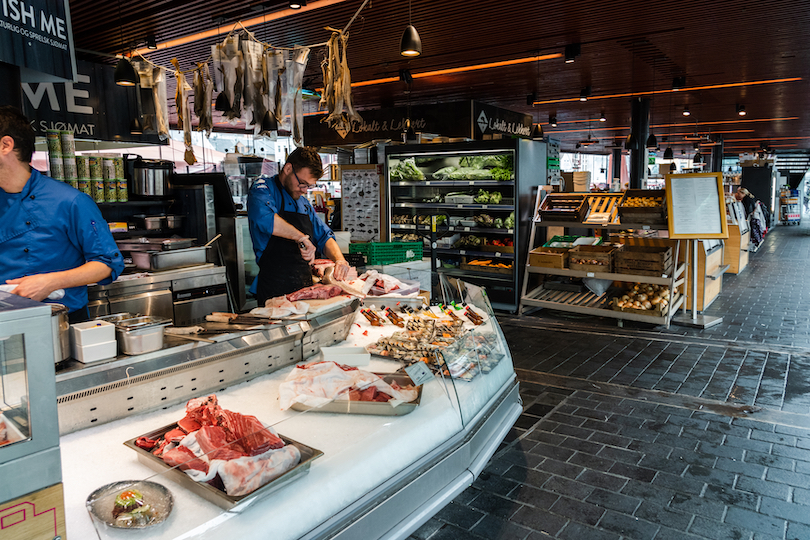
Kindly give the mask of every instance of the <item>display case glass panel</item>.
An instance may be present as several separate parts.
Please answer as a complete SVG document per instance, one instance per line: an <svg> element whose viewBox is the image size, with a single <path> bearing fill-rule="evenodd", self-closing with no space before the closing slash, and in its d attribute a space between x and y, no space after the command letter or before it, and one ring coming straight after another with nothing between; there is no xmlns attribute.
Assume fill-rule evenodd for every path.
<svg viewBox="0 0 810 540"><path fill-rule="evenodd" d="M27 361L25 351L24 334L16 334L5 337L0 337L0 447L31 439L30 420L30 414L28 403Z"/></svg>

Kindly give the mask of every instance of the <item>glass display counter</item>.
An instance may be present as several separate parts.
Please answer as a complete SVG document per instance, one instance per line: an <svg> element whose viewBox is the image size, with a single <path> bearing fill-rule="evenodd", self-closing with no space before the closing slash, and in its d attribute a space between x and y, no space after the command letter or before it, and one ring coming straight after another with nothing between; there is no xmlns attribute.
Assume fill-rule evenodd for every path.
<svg viewBox="0 0 810 540"><path fill-rule="evenodd" d="M433 361L426 362L427 374L418 391L418 400L398 404L343 401L344 413L328 412L340 399L297 410L298 406L282 409L288 395L282 386L303 371L294 365L217 392L217 405L224 410L253 416L300 452L300 465L252 492L241 496L235 488L194 485L189 473L177 470L195 462L187 460L174 469L150 452L133 448L133 441L143 436L157 441L187 414L183 404L66 435L62 440L69 534L74 537L129 538L132 532L110 522L116 496L134 489L157 506L155 522L138 531L138 536L149 540L228 537L290 539L313 538L404 538L475 480L522 410L510 356L495 318L487 311L481 289L462 290L465 303L474 304L483 321L480 325L464 323L464 332ZM401 329L393 326L372 327L359 311L346 341L340 346L366 346ZM404 377L404 362L379 356L327 357L349 361L360 370L384 374L383 378ZM222 466L212 453L204 454L202 442L196 465L200 469ZM247 448L251 445L247 437L234 442ZM194 445L183 435L181 446ZM320 360L319 356L308 359L307 365ZM485 348L489 362L481 358ZM379 406L371 415L367 408Z"/></svg>

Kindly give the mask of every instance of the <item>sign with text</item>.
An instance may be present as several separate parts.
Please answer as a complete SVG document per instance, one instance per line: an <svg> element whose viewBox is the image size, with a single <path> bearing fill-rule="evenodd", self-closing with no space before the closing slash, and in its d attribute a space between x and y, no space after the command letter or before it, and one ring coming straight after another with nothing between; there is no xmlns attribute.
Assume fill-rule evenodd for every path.
<svg viewBox="0 0 810 540"><path fill-rule="evenodd" d="M0 0L0 61L21 67L21 79L26 82L75 80L76 68L68 4L68 0Z"/></svg>
<svg viewBox="0 0 810 540"><path fill-rule="evenodd" d="M500 135L507 137L513 137L530 138L533 126L531 115L520 113L504 109L483 103L473 102L474 139L481 140L487 136Z"/></svg>
<svg viewBox="0 0 810 540"><path fill-rule="evenodd" d="M696 174L666 174L666 186L669 238L678 239L727 239L728 235L722 173L700 173Z"/></svg>
<svg viewBox="0 0 810 540"><path fill-rule="evenodd" d="M75 139L86 139L112 141L149 142L160 144L156 135L130 135L131 123L137 113L135 88L116 85L114 81L114 67L85 61L78 61L77 82L53 83L22 83L23 111L30 120L37 136L44 137L48 129L73 131Z"/></svg>

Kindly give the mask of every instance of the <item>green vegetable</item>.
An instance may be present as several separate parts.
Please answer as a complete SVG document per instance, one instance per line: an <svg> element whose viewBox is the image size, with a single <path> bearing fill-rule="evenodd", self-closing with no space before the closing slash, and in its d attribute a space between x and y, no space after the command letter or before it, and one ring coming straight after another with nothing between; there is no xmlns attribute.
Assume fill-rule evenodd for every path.
<svg viewBox="0 0 810 540"><path fill-rule="evenodd" d="M490 195L486 190L479 189L478 193L474 200L477 204L486 204L490 203Z"/></svg>
<svg viewBox="0 0 810 540"><path fill-rule="evenodd" d="M452 166L448 166L435 171L432 175L433 178L439 180L446 180L451 174L457 170L457 167Z"/></svg>
<svg viewBox="0 0 810 540"><path fill-rule="evenodd" d="M500 156L485 156L483 159L482 168L489 169L500 167L502 163Z"/></svg>
<svg viewBox="0 0 810 540"><path fill-rule="evenodd" d="M459 166L462 167L477 169L483 169L484 160L484 156L465 156L460 158L459 162Z"/></svg>
<svg viewBox="0 0 810 540"><path fill-rule="evenodd" d="M503 219L499 218L496 218L494 221L494 227L497 228L504 228L504 223Z"/></svg>
<svg viewBox="0 0 810 540"><path fill-rule="evenodd" d="M515 221L514 212L511 212L509 216L504 220L504 226L509 229L513 229L515 225Z"/></svg>
<svg viewBox="0 0 810 540"><path fill-rule="evenodd" d="M398 163L391 171L391 179L411 181L416 180L425 180L425 175L417 167L414 158L406 158Z"/></svg>
<svg viewBox="0 0 810 540"><path fill-rule="evenodd" d="M460 168L448 174L447 179L452 180L478 180L489 179L491 176L490 171L485 169L464 167L465 168Z"/></svg>
<svg viewBox="0 0 810 540"><path fill-rule="evenodd" d="M501 202L502 198L502 193L498 192L491 192L489 195L489 200L490 204L498 204Z"/></svg>
<svg viewBox="0 0 810 540"><path fill-rule="evenodd" d="M492 217L487 214L480 214L476 215L474 219L477 224L482 227L491 227L494 225L494 221Z"/></svg>
<svg viewBox="0 0 810 540"><path fill-rule="evenodd" d="M498 168L493 168L489 171L491 175L494 180L503 181L508 181L512 179L512 174L511 169L500 167L496 167Z"/></svg>

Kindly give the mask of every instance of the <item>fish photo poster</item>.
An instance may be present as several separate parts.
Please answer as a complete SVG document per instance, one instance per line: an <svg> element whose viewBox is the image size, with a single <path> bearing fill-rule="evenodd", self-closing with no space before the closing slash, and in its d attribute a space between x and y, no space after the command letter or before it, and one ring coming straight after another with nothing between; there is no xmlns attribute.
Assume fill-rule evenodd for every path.
<svg viewBox="0 0 810 540"><path fill-rule="evenodd" d="M357 165L355 166L345 166L341 168L342 190L342 214L343 230L351 233L351 242L380 242L381 218L380 206L381 194L380 186L382 180L376 165Z"/></svg>

